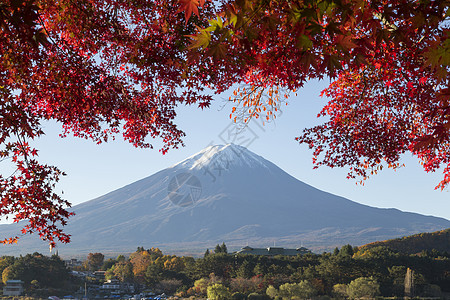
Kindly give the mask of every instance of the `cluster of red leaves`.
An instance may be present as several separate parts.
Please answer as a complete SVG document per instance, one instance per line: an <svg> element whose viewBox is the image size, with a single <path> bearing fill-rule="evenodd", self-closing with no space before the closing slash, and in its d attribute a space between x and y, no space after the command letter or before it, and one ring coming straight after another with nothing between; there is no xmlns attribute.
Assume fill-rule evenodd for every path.
<svg viewBox="0 0 450 300"><path fill-rule="evenodd" d="M399 61L412 56L406 55L394 55L385 49L374 51L375 57L370 59L371 63L356 70L342 72L339 77L322 93L330 99L328 103L322 110L319 116L326 116L330 119L323 124L307 130L298 140L309 145L314 149L314 162L316 166L325 165L332 167L351 166L349 177L357 176L365 178L381 169L383 161L390 167L398 167L401 154L407 151L430 155L435 155L428 150L418 148L418 141L431 131L441 122L442 115L431 116L432 112L439 110L440 103L434 101L437 95L430 78L426 79L430 75L418 69L413 58L408 61ZM427 148L432 146L441 156L440 163L449 164L450 151L448 140L432 144L422 141ZM394 64L398 64L397 72L391 72L389 68ZM417 82L415 78L422 78L422 82Z"/></svg>
<svg viewBox="0 0 450 300"><path fill-rule="evenodd" d="M319 115L330 119L322 125L306 130L298 140L314 149L314 162L316 166L350 166L349 178L357 176L364 179L382 169L384 164L395 169L400 165L400 155L408 151L417 156L427 172L433 172L442 167L443 179L435 188L444 189L450 182L450 129L449 82L448 69L450 57L448 36L450 29L443 27L448 3L432 1L425 3L400 3L378 9L388 25L388 31L381 37L370 42L374 46L364 54L364 64L356 65L350 64L338 73L338 78L322 93L330 99ZM370 37L371 28L362 22L361 29L365 36Z"/></svg>
<svg viewBox="0 0 450 300"><path fill-rule="evenodd" d="M218 91L224 90L236 83L246 83L246 93L236 92L234 114L247 113L244 121L252 117L258 117L261 111L267 111L267 119L273 111L266 108L268 103L279 102L278 94L267 94L273 90L295 90L312 78L321 79L326 76L335 80L323 93L330 100L319 115L330 119L322 125L306 130L297 140L310 146L314 151L314 162L316 166L350 166L349 177L359 176L363 178L381 169L384 163L391 167L398 167L401 153L409 151L418 156L427 171L434 171L443 166L444 177L437 188L444 188L450 181L450 138L449 77L450 48L448 22L448 1L360 0L333 1L329 0L281 1L237 0L223 5L219 18L210 20L210 26L198 29L190 48L199 55L209 54L215 61L214 68L223 75L216 75L222 80L213 87Z"/></svg>
<svg viewBox="0 0 450 300"><path fill-rule="evenodd" d="M40 236L52 245L57 241L68 242L70 237L61 231L71 213L67 210L71 205L52 192L61 174L58 168L38 163L37 151L28 146L28 142L42 135L41 124L42 120L55 120L61 123L64 130L63 135L70 134L102 143L122 131L124 139L139 147L152 147L145 137L159 138L162 142L161 153L181 145L184 134L174 123L176 105L196 103L200 107L207 107L212 97L202 94L206 81L200 69L187 66L186 53L190 40L187 35L195 33L195 26L206 25L193 17L188 25L178 2L167 0L149 1L139 0L133 1L111 0L101 1L7 0L0 3L0 157L5 164L14 166L13 175L3 171L0 175L1 201L0 216L11 216L15 222L27 220L22 233L39 232ZM202 12L206 17L213 15L213 5L204 5ZM15 238L5 238L4 243L17 242Z"/></svg>

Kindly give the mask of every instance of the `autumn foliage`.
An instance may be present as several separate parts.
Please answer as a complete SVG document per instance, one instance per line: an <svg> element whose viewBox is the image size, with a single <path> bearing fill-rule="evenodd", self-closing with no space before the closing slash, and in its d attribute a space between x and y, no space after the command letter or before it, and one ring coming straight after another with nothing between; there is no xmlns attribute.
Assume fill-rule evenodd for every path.
<svg viewBox="0 0 450 300"><path fill-rule="evenodd" d="M200 94L207 80L202 78L201 70L188 67L185 50L191 42L187 35L194 32L195 25L205 25L199 21L192 21L187 24L177 2L161 1L35 1L7 0L0 3L0 129L0 158L12 164L15 171L0 175L1 200L0 215L13 217L14 221L28 220L28 224L24 225L23 233L39 232L40 236L54 245L55 241L68 242L70 237L60 230L71 214L68 210L69 203L53 192L55 185L63 173L58 168L37 162L37 151L28 143L43 134L42 121L55 120L62 123L63 135L70 134L100 143L121 132L125 140L138 147L152 147L144 138L148 136L161 139L163 154L169 149L178 147L184 134L173 122L176 105L195 103L201 107L207 106L212 97ZM6 243L17 242L17 236L2 242Z"/></svg>
<svg viewBox="0 0 450 300"><path fill-rule="evenodd" d="M328 120L322 125L305 130L297 139L300 143L306 143L313 151L315 166L350 167L349 177L364 179L386 166L395 168L399 166L400 155L409 151L419 158L426 171L433 172L442 166L443 178L436 188L445 188L450 181L450 113L448 79L450 52L448 18L448 1L256 1L242 0L227 4L216 20L211 20L209 27L198 30L192 45L202 53L208 53L216 60L216 67L235 74L229 76L238 79L233 83L243 83L230 99L237 103L236 113L232 118L240 117L245 122L251 118L263 116L268 120L274 116L282 98L280 92L286 94L299 88L309 79L329 77L332 81L330 85L322 94L330 100L319 114Z"/></svg>
<svg viewBox="0 0 450 300"><path fill-rule="evenodd" d="M444 179L437 186L442 189L450 183L449 119L450 113L448 79L449 49L448 0L422 1L312 0L298 1L244 0L214 2L201 0L85 0L81 1L25 0L4 0L0 5L0 159L14 166L14 172L0 174L1 216L10 215L15 221L28 220L22 234L36 232L53 246L56 241L69 242L69 235L60 230L70 216L70 204L53 191L62 173L58 168L39 162L31 141L44 134L41 124L48 119L61 122L63 135L70 134L102 143L120 133L128 141L137 147L152 147L146 137L159 139L162 153L181 145L184 132L173 123L176 106L194 104L203 109L210 105L212 94L237 88L230 100L235 103L231 117L238 122L247 122L252 118L272 119L285 99L312 78L329 78L333 81L323 93L330 100L320 114L329 118L324 124L304 131L297 141L310 145L314 152L314 161L317 166L351 166L349 177L366 177L384 166L398 167L401 153L412 152L422 162L426 171L434 171L442 166ZM3 243L16 242L18 237L6 238Z"/></svg>

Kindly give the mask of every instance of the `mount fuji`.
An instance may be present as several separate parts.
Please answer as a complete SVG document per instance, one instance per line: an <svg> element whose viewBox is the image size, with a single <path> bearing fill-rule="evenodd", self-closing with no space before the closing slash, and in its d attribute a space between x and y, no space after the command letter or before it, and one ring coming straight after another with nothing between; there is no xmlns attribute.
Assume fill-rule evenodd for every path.
<svg viewBox="0 0 450 300"><path fill-rule="evenodd" d="M156 247L174 253L201 253L219 243L225 242L230 250L235 250L248 244L252 246L270 246L274 243L281 247L298 247L302 245L316 251L328 250L347 243L357 245L419 233L450 228L450 220L400 211L396 209L384 209L366 206L317 189L294 178L269 161L241 146L231 144L210 146L173 166L95 199L73 206L74 215L64 230L72 235L70 244L57 246L61 254L79 254L92 252L113 253L133 252L137 246ZM42 251L46 244L33 235L20 238L18 246L4 246L1 252L24 253ZM0 225L0 236L10 236L20 231L17 224Z"/></svg>

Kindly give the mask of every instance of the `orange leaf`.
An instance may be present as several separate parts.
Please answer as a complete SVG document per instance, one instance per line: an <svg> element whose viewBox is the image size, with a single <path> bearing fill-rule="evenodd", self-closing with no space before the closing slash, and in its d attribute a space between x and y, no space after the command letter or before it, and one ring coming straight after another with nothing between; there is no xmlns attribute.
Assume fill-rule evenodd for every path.
<svg viewBox="0 0 450 300"><path fill-rule="evenodd" d="M179 0L180 6L180 7L176 13L183 12L184 10L186 23L188 21L192 14L193 13L198 16L199 16L198 8L200 5L199 0ZM204 1L202 1L202 6L204 3Z"/></svg>

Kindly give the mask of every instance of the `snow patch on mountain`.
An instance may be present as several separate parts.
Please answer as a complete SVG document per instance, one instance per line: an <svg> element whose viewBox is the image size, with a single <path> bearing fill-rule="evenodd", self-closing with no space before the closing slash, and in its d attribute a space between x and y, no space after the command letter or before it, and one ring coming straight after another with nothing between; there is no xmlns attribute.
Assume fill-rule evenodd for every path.
<svg viewBox="0 0 450 300"><path fill-rule="evenodd" d="M220 167L228 170L230 166L239 167L248 167L252 168L259 167L269 168L269 162L262 157L250 151L246 148L235 144L229 144L225 145L216 145L210 146L174 165L173 167L180 167L191 170L197 170L211 166Z"/></svg>

